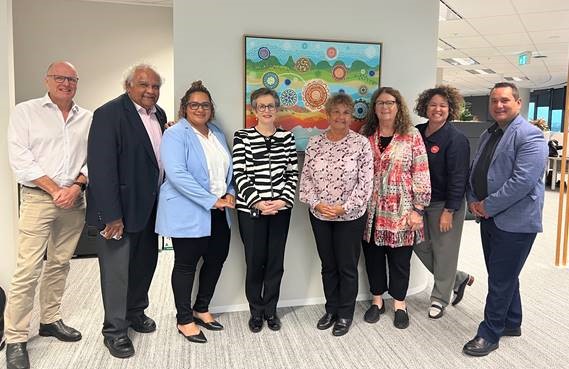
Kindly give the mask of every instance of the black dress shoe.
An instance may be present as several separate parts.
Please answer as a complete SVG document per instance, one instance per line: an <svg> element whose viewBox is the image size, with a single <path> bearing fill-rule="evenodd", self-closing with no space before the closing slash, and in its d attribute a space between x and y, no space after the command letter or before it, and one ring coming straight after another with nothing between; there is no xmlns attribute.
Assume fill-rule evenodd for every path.
<svg viewBox="0 0 569 369"><path fill-rule="evenodd" d="M380 315L384 313L385 311L385 307L384 303L380 309L378 305L372 304L369 309L365 312L364 316L364 320L369 323L375 323L380 320Z"/></svg>
<svg viewBox="0 0 569 369"><path fill-rule="evenodd" d="M143 313L144 314L134 317L128 319L130 322L130 327L137 332L142 333L150 333L156 330L156 324L154 320L147 316Z"/></svg>
<svg viewBox="0 0 569 369"><path fill-rule="evenodd" d="M406 329L409 325L409 319L407 311L402 309L398 309L395 311L394 320L394 326L399 329Z"/></svg>
<svg viewBox="0 0 569 369"><path fill-rule="evenodd" d="M132 342L128 336L122 336L117 338L109 337L104 337L104 344L108 349L111 355L118 358L127 358L133 356L135 352Z"/></svg>
<svg viewBox="0 0 569 369"><path fill-rule="evenodd" d="M202 331L199 332L201 333L194 335L185 335L178 327L178 332L185 337L188 341L196 343L206 343L207 341L207 339Z"/></svg>
<svg viewBox="0 0 569 369"><path fill-rule="evenodd" d="M8 343L6 347L6 355L7 369L29 369L30 367L29 359L26 346L27 345L26 341L21 343Z"/></svg>
<svg viewBox="0 0 569 369"><path fill-rule="evenodd" d="M470 275L469 275L466 280L461 283L458 288L455 292L454 298L451 304L454 306L461 302L463 298L465 290L467 286L471 286L474 282L474 277Z"/></svg>
<svg viewBox="0 0 569 369"><path fill-rule="evenodd" d="M342 336L348 333L350 327L352 322L352 319L340 318L338 318L335 323L333 328L332 333L335 336Z"/></svg>
<svg viewBox="0 0 569 369"><path fill-rule="evenodd" d="M499 343L491 343L482 337L477 336L465 344L463 348L463 352L468 355L473 356L485 356L499 347Z"/></svg>
<svg viewBox="0 0 569 369"><path fill-rule="evenodd" d="M503 332L502 335L502 337L518 337L522 335L521 328L521 327L512 328L508 328L506 327Z"/></svg>
<svg viewBox="0 0 569 369"><path fill-rule="evenodd" d="M249 329L254 333L257 333L261 331L263 327L263 318L261 317L255 316L251 316L251 317L248 322Z"/></svg>
<svg viewBox="0 0 569 369"><path fill-rule="evenodd" d="M333 326L336 321L337 318L335 314L329 313L327 312L318 320L317 325L317 329L321 330L325 330Z"/></svg>
<svg viewBox="0 0 569 369"><path fill-rule="evenodd" d="M201 326L208 330L215 331L220 331L224 329L224 327L222 324L215 320L206 323L201 319L197 317L193 316L193 322L197 325Z"/></svg>
<svg viewBox="0 0 569 369"><path fill-rule="evenodd" d="M280 330L282 325L281 322L280 318L275 314L267 316L266 315L265 319L267 322L267 324L268 328L274 331L276 331Z"/></svg>
<svg viewBox="0 0 569 369"><path fill-rule="evenodd" d="M52 336L62 341L68 342L72 342L81 340L82 336L80 332L75 329L64 324L62 320L59 320L49 324L41 324L40 322L39 335L46 337Z"/></svg>

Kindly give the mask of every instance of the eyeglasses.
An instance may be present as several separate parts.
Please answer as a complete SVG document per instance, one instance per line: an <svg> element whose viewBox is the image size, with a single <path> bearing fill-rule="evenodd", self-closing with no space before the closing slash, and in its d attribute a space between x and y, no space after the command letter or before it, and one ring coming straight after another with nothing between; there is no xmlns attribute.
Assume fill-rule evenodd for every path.
<svg viewBox="0 0 569 369"><path fill-rule="evenodd" d="M59 83L63 83L67 80L70 84L77 84L77 83L79 79L78 77L71 77L59 75L47 75L47 77L51 77L55 82Z"/></svg>
<svg viewBox="0 0 569 369"><path fill-rule="evenodd" d="M260 112L263 112L267 111L267 110L271 112L276 110L276 106L272 104L266 105L264 105L260 104L262 105L257 105L255 109Z"/></svg>
<svg viewBox="0 0 569 369"><path fill-rule="evenodd" d="M212 106L212 104L208 102L200 103L195 102L191 102L187 105L190 109L191 110L197 110L201 107L204 110L211 110Z"/></svg>
<svg viewBox="0 0 569 369"><path fill-rule="evenodd" d="M376 100L375 105L380 107L383 106L387 107L388 108L392 108L396 103L396 101L394 100L391 100L387 101L377 101Z"/></svg>

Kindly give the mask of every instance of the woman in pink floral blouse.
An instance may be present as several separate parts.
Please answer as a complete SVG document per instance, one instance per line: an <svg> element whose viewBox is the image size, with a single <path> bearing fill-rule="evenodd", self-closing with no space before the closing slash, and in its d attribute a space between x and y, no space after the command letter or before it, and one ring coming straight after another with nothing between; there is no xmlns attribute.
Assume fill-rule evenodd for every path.
<svg viewBox="0 0 569 369"><path fill-rule="evenodd" d="M364 136L350 130L354 103L349 95L341 93L333 96L325 103L330 128L321 134L311 138L307 146L300 184L300 200L310 206L310 218L318 251L322 264L322 278L326 302L325 306L326 312L317 323L317 328L323 330L334 326L332 333L337 337L347 333L352 322L358 288L358 263L360 252L360 244L366 218L365 214L372 187L373 175L373 160L369 142Z"/></svg>
<svg viewBox="0 0 569 369"><path fill-rule="evenodd" d="M389 87L383 87L373 93L371 100L372 108L361 133L369 139L373 152L374 170L373 193L368 205L367 218L363 239L363 248L370 287L373 298L371 306L364 315L364 320L374 324L386 310L381 295L386 291L394 298L394 326L401 329L408 328L409 322L405 300L409 283L410 263L414 244L423 240L423 220L424 208L429 205L431 192L427 153L420 134L413 126L407 107L399 91ZM389 278L387 278L386 258L389 269Z"/></svg>

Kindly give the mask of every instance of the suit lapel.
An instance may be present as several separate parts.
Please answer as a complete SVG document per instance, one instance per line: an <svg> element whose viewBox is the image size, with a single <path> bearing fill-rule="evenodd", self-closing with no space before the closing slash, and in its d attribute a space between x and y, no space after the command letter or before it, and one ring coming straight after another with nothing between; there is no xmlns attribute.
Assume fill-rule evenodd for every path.
<svg viewBox="0 0 569 369"><path fill-rule="evenodd" d="M207 166L207 160L202 146L200 142L199 138L190 123L185 119L181 122L189 126L187 133L189 141L189 145L193 146L199 155L197 159L206 173L210 173Z"/></svg>
<svg viewBox="0 0 569 369"><path fill-rule="evenodd" d="M506 128L503 135L498 144L496 148L490 164L491 165L493 164L498 155L508 147L512 145L511 143L511 139L521 123L520 115L518 115Z"/></svg>
<svg viewBox="0 0 569 369"><path fill-rule="evenodd" d="M143 146L151 161L156 168L159 168L150 138L138 113L135 108L134 103L130 99L127 94L124 94L123 102L126 110L127 110L127 119L133 129L134 135L138 137L139 141ZM161 128L163 129L163 124L161 124Z"/></svg>

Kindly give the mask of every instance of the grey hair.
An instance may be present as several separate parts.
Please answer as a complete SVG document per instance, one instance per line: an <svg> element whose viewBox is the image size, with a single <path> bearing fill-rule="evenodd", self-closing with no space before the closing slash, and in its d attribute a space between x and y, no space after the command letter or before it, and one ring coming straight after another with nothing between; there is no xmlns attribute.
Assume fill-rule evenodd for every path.
<svg viewBox="0 0 569 369"><path fill-rule="evenodd" d="M159 78L161 86L164 82L164 81L162 77L156 70L156 68L152 65L144 63L140 63L132 66L126 71L124 79L124 87L126 91L127 87L127 86L131 86L134 75L136 71L141 70L150 70L156 74Z"/></svg>

